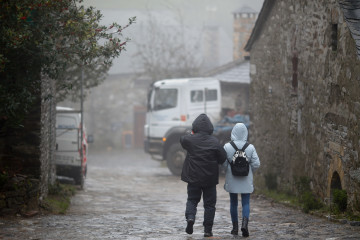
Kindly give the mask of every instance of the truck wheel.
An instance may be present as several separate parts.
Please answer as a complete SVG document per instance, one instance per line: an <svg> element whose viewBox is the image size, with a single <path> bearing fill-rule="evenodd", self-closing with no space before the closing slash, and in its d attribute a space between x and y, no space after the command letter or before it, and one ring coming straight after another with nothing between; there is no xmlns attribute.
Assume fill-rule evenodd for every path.
<svg viewBox="0 0 360 240"><path fill-rule="evenodd" d="M183 164L186 156L186 151L184 150L183 149L180 144L173 144L169 149L166 156L167 165L169 169L173 175L180 176L182 171Z"/></svg>

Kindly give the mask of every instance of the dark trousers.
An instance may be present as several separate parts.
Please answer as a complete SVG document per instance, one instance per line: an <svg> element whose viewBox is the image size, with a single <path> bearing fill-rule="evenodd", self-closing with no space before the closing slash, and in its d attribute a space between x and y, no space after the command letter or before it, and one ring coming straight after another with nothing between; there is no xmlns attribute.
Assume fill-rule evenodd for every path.
<svg viewBox="0 0 360 240"><path fill-rule="evenodd" d="M215 209L216 201L216 185L208 187L201 187L188 184L187 189L188 197L187 199L185 215L186 219L191 219L195 220L197 210L197 206L201 199L201 195L203 195L204 211L204 219L203 224L205 232L211 232L214 220L216 208Z"/></svg>

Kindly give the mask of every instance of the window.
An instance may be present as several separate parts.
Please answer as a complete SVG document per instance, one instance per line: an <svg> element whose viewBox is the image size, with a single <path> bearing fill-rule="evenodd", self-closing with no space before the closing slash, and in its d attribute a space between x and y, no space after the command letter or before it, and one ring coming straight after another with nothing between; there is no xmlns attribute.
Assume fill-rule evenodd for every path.
<svg viewBox="0 0 360 240"><path fill-rule="evenodd" d="M192 90L191 93L191 102L203 102L203 91L201 90Z"/></svg>
<svg viewBox="0 0 360 240"><path fill-rule="evenodd" d="M157 88L156 90L155 88L154 105L154 110L161 110L165 109L174 108L177 106L178 90L176 89L163 89Z"/></svg>
<svg viewBox="0 0 360 240"><path fill-rule="evenodd" d="M217 90L215 89L210 89L206 91L206 101L216 101L217 99Z"/></svg>
<svg viewBox="0 0 360 240"><path fill-rule="evenodd" d="M201 90L192 90L191 93L191 102L194 103L198 102L202 102L204 101L203 92L205 91ZM216 101L217 99L217 90L215 89L209 89L207 90L206 91L206 101Z"/></svg>

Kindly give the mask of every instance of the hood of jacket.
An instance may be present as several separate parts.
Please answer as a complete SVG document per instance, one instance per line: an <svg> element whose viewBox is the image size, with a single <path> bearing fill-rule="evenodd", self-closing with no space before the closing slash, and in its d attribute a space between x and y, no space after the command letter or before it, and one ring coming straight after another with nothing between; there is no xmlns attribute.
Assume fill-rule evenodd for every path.
<svg viewBox="0 0 360 240"><path fill-rule="evenodd" d="M248 135L248 131L246 126L242 123L237 123L233 128L231 134L231 140L236 141L234 140L238 140L247 141Z"/></svg>
<svg viewBox="0 0 360 240"><path fill-rule="evenodd" d="M192 129L194 133L203 132L208 133L210 136L213 132L214 128L210 120L206 114L200 114L194 121L192 124Z"/></svg>

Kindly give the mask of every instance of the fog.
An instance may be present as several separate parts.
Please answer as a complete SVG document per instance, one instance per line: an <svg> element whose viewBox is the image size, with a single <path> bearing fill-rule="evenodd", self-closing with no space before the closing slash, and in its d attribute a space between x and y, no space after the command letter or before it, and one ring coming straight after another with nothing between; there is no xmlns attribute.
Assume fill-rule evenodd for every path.
<svg viewBox="0 0 360 240"><path fill-rule="evenodd" d="M126 1L108 0L104 1L92 0L86 0L82 3L86 6L92 6L101 11L103 15L101 23L108 26L115 22L123 26L127 24L130 17L136 17L136 22L122 32L124 40L127 36L131 39L126 45L126 49L113 63L107 79L99 86L92 89L84 104L84 118L88 133L94 136L95 141L89 148L110 149L118 149L135 147L144 148L144 128L146 116L148 88L152 82L163 79L193 77L204 77L207 72L234 61L234 13L245 8L253 13L258 13L262 6L263 0L198 0L194 1L174 0L169 1L161 0L138 0ZM227 99L222 100L228 108L233 108L237 113L236 104L246 105L248 93L247 87L240 89L232 89L232 94L223 94ZM244 64L241 74L249 80L249 66ZM178 119L182 116L174 116L165 116L172 119ZM179 99L180 103L188 99Z"/></svg>
<svg viewBox="0 0 360 240"><path fill-rule="evenodd" d="M144 64L136 56L139 50L139 44L145 48L149 48L155 45L162 40L162 36L167 36L164 38L177 38L177 45L185 45L189 54L198 67L207 69L220 66L233 60L233 12L240 9L245 6L259 12L262 6L263 0L198 0L194 1L174 0L138 0L126 1L108 0L104 1L92 0L84 0L84 6L92 6L101 11L103 15L102 23L106 25L116 22L122 25L126 24L128 18L136 16L137 20L135 24L131 26L123 32L124 37L128 37L132 39L126 46L126 50L119 58L114 61L114 65L110 70L109 74L136 72L144 70ZM213 46L204 46L204 38L209 38L208 29L216 29L218 40L212 42ZM215 56L207 54L209 48L215 48L218 53L216 59L211 59Z"/></svg>

